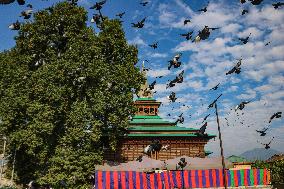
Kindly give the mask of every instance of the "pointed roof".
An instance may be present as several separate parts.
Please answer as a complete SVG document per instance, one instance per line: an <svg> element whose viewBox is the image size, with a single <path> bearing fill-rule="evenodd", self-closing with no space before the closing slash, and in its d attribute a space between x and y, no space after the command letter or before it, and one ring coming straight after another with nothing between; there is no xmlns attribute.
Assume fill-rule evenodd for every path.
<svg viewBox="0 0 284 189"><path fill-rule="evenodd" d="M137 95L138 95L139 98L152 98L153 96L153 92L148 88L147 75L146 70L144 65L144 61L143 60L142 65L141 72L145 79L145 80L144 84L141 85L140 90Z"/></svg>

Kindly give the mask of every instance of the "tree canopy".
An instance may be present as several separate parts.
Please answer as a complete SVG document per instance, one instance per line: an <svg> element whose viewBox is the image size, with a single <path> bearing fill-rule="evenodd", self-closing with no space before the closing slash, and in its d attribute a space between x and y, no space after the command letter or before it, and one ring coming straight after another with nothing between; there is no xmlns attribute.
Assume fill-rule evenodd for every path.
<svg viewBox="0 0 284 189"><path fill-rule="evenodd" d="M96 33L91 27L87 27L87 12L83 8L65 2L57 4L52 8L35 13L33 21L22 24L17 37L15 48L0 53L0 117L1 131L8 139L8 153L12 154L10 158L16 157L15 172L20 183L27 183L31 180L35 180L40 183L49 183L56 188L64 181L69 188L84 188L88 183L89 176L93 173L96 164L102 160L103 151L102 146L102 136L107 136L110 145L114 150L119 137L128 125L128 116L134 113L133 98L133 92L137 91L144 79L135 65L137 61L137 48L128 44L125 38L123 30L119 20L104 19L100 26L100 32Z"/></svg>

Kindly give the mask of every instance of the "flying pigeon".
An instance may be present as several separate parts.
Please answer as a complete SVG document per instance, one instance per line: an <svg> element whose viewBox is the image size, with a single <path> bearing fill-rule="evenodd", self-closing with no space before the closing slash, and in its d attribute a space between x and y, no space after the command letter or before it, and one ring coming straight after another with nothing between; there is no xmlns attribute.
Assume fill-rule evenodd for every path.
<svg viewBox="0 0 284 189"><path fill-rule="evenodd" d="M146 20L146 17L144 18L140 21L139 21L136 23L131 23L132 25L132 27L141 28L143 28L145 20Z"/></svg>
<svg viewBox="0 0 284 189"><path fill-rule="evenodd" d="M178 118L175 123L176 125L178 122L182 124L184 123L184 119L183 114L182 112L178 117Z"/></svg>
<svg viewBox="0 0 284 189"><path fill-rule="evenodd" d="M273 4L272 4L274 8L274 9L278 9L280 7L284 5L284 3L280 2L278 2Z"/></svg>
<svg viewBox="0 0 284 189"><path fill-rule="evenodd" d="M255 5L259 5L263 0L248 0L252 3L251 4Z"/></svg>
<svg viewBox="0 0 284 189"><path fill-rule="evenodd" d="M181 36L186 38L186 40L190 40L192 37L193 31L191 31L189 32L184 34L180 34Z"/></svg>
<svg viewBox="0 0 284 189"><path fill-rule="evenodd" d="M274 138L275 137L273 137L270 142L266 144L262 143L260 144L264 145L266 150L270 148L270 145Z"/></svg>
<svg viewBox="0 0 284 189"><path fill-rule="evenodd" d="M180 158L180 161L178 163L176 168L177 170L181 168L183 171L183 168L187 165L187 161L186 163L185 158Z"/></svg>
<svg viewBox="0 0 284 189"><path fill-rule="evenodd" d="M242 13L241 14L243 15L249 12L247 11L249 10L244 10L246 9L242 10Z"/></svg>
<svg viewBox="0 0 284 189"><path fill-rule="evenodd" d="M141 155L137 157L136 160L137 161L142 162L143 158L143 156Z"/></svg>
<svg viewBox="0 0 284 189"><path fill-rule="evenodd" d="M199 134L204 135L205 135L205 131L207 126L207 122L205 122L201 127L199 130Z"/></svg>
<svg viewBox="0 0 284 189"><path fill-rule="evenodd" d="M198 11L203 12L207 12L207 8L209 4L209 1L207 5L207 6L203 8L198 10Z"/></svg>
<svg viewBox="0 0 284 189"><path fill-rule="evenodd" d="M244 44L246 44L248 41L251 34L251 32L248 37L244 38L237 38Z"/></svg>
<svg viewBox="0 0 284 189"><path fill-rule="evenodd" d="M192 21L189 19L185 19L184 21L184 25L185 25L190 22Z"/></svg>
<svg viewBox="0 0 284 189"><path fill-rule="evenodd" d="M156 80L154 81L149 85L149 89L152 90L153 90L156 83Z"/></svg>
<svg viewBox="0 0 284 189"><path fill-rule="evenodd" d="M106 0L104 0L102 1L94 3L96 4L89 8L92 9L101 10L103 5L106 3Z"/></svg>
<svg viewBox="0 0 284 189"><path fill-rule="evenodd" d="M217 90L220 84L219 82L217 85L210 89L211 90Z"/></svg>
<svg viewBox="0 0 284 189"><path fill-rule="evenodd" d="M282 112L277 112L273 114L270 118L269 123L271 123L271 121L275 118L280 118L282 116Z"/></svg>
<svg viewBox="0 0 284 189"><path fill-rule="evenodd" d="M17 20L16 22L11 24L10 26L9 24L9 29L14 30L19 30L21 25L19 21Z"/></svg>
<svg viewBox="0 0 284 189"><path fill-rule="evenodd" d="M101 23L101 18L99 14L94 14L91 20L91 23L96 23L96 25L100 25Z"/></svg>
<svg viewBox="0 0 284 189"><path fill-rule="evenodd" d="M21 12L21 17L24 17L24 19L29 19L30 18L33 11L34 10L31 9L27 10Z"/></svg>
<svg viewBox="0 0 284 189"><path fill-rule="evenodd" d="M175 79L170 81L169 84L167 84L166 88L175 86L176 83L182 83L183 82L183 78L184 70L182 72L178 74L178 77L177 75Z"/></svg>
<svg viewBox="0 0 284 189"><path fill-rule="evenodd" d="M182 54L183 53L179 53L177 54L176 54L172 60L168 61L169 62L168 69L169 71L173 65L175 69L176 68L180 67L181 63L179 60Z"/></svg>
<svg viewBox="0 0 284 189"><path fill-rule="evenodd" d="M143 1L145 2L141 2L139 3L143 6L145 6L150 2L146 1Z"/></svg>
<svg viewBox="0 0 284 189"><path fill-rule="evenodd" d="M246 3L246 0L240 0L241 5L242 4Z"/></svg>
<svg viewBox="0 0 284 189"><path fill-rule="evenodd" d="M122 18L125 13L126 12L123 12L115 15L118 16L120 18Z"/></svg>
<svg viewBox="0 0 284 189"><path fill-rule="evenodd" d="M261 130L256 130L259 134L260 132L260 136L265 136L266 134L266 130L267 132L268 128L268 127Z"/></svg>
<svg viewBox="0 0 284 189"><path fill-rule="evenodd" d="M178 98L176 98L176 95L173 91L169 96L169 98L171 102L176 102L174 101Z"/></svg>
<svg viewBox="0 0 284 189"><path fill-rule="evenodd" d="M15 0L0 0L0 4L9 4L15 2ZM25 0L17 0L18 4L20 5L24 5L25 4Z"/></svg>
<svg viewBox="0 0 284 189"><path fill-rule="evenodd" d="M246 104L250 103L250 101L244 101L242 102L238 105L235 107L235 111L237 111L239 108L239 110L243 110Z"/></svg>
<svg viewBox="0 0 284 189"><path fill-rule="evenodd" d="M154 49L156 49L158 46L158 42L148 45Z"/></svg>
<svg viewBox="0 0 284 189"><path fill-rule="evenodd" d="M268 46L271 42L270 41L266 43L265 46Z"/></svg>
<svg viewBox="0 0 284 189"><path fill-rule="evenodd" d="M210 28L207 26L205 26L202 30L198 32L198 34L194 39L192 42L196 42L196 43L201 41L202 40L208 39L210 34L210 29L213 31L217 29L220 29L218 28Z"/></svg>
<svg viewBox="0 0 284 189"><path fill-rule="evenodd" d="M32 4L27 4L29 5L25 6L31 9L33 8Z"/></svg>
<svg viewBox="0 0 284 189"><path fill-rule="evenodd" d="M242 59L239 59L239 60L235 66L229 71L225 74L228 75L234 73L239 74L241 72L241 68L240 67L242 63Z"/></svg>

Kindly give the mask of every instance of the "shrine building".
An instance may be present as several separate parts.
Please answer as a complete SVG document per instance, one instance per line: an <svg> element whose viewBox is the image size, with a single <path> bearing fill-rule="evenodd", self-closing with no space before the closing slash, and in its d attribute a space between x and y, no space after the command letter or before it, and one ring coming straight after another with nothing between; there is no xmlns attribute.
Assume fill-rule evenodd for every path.
<svg viewBox="0 0 284 189"><path fill-rule="evenodd" d="M127 134L121 138L116 151L106 150L104 154L104 160L120 162L125 162L135 160L142 155L147 155L153 159L164 160L171 159L185 155L191 157L201 157L203 158L211 153L204 148L208 141L216 136L211 134L201 135L199 129L178 126L176 123L165 120L159 116L159 108L162 102L159 102L153 98L153 92L148 89L148 85L147 81L142 85L137 98L134 102L134 104L137 110L131 121L129 123L129 127L127 130ZM161 149L145 153L145 148L148 148L153 142L158 143ZM146 78L146 72L142 67L142 73Z"/></svg>

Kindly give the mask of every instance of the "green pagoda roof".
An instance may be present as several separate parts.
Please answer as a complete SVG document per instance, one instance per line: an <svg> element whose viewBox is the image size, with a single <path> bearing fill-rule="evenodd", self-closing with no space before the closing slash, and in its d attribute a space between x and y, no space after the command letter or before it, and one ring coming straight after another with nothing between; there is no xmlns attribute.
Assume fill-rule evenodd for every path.
<svg viewBox="0 0 284 189"><path fill-rule="evenodd" d="M130 124L139 124L139 123L143 124L147 123L146 124L152 123L153 124L171 124L175 125L175 123L173 122L171 122L164 120L159 116L141 116L135 115L131 121L130 120Z"/></svg>
<svg viewBox="0 0 284 189"><path fill-rule="evenodd" d="M190 128L175 126L162 127L156 126L148 127L150 126L132 126L128 128L128 130L135 131L195 131L199 129Z"/></svg>
<svg viewBox="0 0 284 189"><path fill-rule="evenodd" d="M196 134L192 133L166 133L168 134L161 133L163 134L155 133L151 134L147 133L131 133L126 135L129 137L200 137ZM208 134L209 139L210 138L214 138L215 136L216 135L212 135Z"/></svg>
<svg viewBox="0 0 284 189"><path fill-rule="evenodd" d="M155 100L155 99L151 97L149 98L137 98L136 101L147 101L152 100L150 101Z"/></svg>

